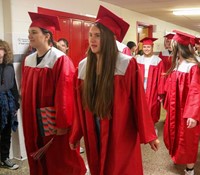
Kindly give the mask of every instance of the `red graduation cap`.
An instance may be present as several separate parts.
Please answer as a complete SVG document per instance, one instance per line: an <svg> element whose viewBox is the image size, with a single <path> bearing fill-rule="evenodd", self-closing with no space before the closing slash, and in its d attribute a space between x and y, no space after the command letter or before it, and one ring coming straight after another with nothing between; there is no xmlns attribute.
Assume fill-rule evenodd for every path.
<svg viewBox="0 0 200 175"><path fill-rule="evenodd" d="M130 25L121 18L117 16L113 13L104 7L102 6L100 6L99 9L96 20L95 22L100 23L106 27L114 33L116 37L119 42L123 42L122 41Z"/></svg>
<svg viewBox="0 0 200 175"><path fill-rule="evenodd" d="M146 37L141 40L139 41L142 42L143 45L153 45L153 42L157 40L157 38L154 38Z"/></svg>
<svg viewBox="0 0 200 175"><path fill-rule="evenodd" d="M199 37L195 37L195 44L198 44L199 46L200 42L200 38Z"/></svg>
<svg viewBox="0 0 200 175"><path fill-rule="evenodd" d="M45 29L49 31L53 34L54 34L56 30L60 30L60 28L59 21L57 16L53 16L42 14L30 12L28 12L30 17L32 21L31 25L29 26L32 27L37 27Z"/></svg>
<svg viewBox="0 0 200 175"><path fill-rule="evenodd" d="M195 38L190 38L190 44L193 46L195 46L196 40L195 42Z"/></svg>
<svg viewBox="0 0 200 175"><path fill-rule="evenodd" d="M164 36L164 37L168 39L172 39L175 34L176 33L169 33Z"/></svg>
<svg viewBox="0 0 200 175"><path fill-rule="evenodd" d="M186 45L186 46L190 44L192 44L193 46L195 37L196 36L186 33L176 30L174 30L172 31L176 33L173 38L173 40L177 41L179 44Z"/></svg>

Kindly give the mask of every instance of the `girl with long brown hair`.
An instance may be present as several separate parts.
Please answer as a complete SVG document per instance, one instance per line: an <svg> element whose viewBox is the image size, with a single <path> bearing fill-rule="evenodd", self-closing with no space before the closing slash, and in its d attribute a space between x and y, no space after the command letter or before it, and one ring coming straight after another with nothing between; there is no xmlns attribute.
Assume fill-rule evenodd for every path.
<svg viewBox="0 0 200 175"><path fill-rule="evenodd" d="M18 169L19 165L16 164L11 161L9 157L10 153L11 138L12 132L10 131L16 131L18 126L17 115L17 111L19 107L19 95L16 84L15 77L15 73L13 65L13 56L12 51L8 43L7 42L0 39L0 167L9 168L7 169L13 170Z"/></svg>
<svg viewBox="0 0 200 175"><path fill-rule="evenodd" d="M172 40L173 57L172 58L172 65L167 73L166 90L166 95L164 107L167 112L165 124L164 129L164 141L167 148L175 164L186 164L185 175L194 175L194 166L197 159L199 138L200 134L200 125L198 124L200 120L200 68L199 63L194 55L194 51L190 42L192 37L193 40L195 37L186 33L179 31L175 30L176 34L174 36Z"/></svg>
<svg viewBox="0 0 200 175"><path fill-rule="evenodd" d="M118 51L116 43L116 39L121 42L126 33L129 25L123 20L105 8L101 6L100 7L96 21L91 27L89 31L89 48L87 53L87 57L80 62L74 78L75 119L70 140L71 149L76 149L82 136L84 137L88 163L92 175L116 175L120 174L135 175L143 175L141 152L140 147L140 143L150 143L151 147L155 152L158 148L159 142L155 133L152 119L147 109L147 103L142 101L145 98L144 91L135 59Z"/></svg>

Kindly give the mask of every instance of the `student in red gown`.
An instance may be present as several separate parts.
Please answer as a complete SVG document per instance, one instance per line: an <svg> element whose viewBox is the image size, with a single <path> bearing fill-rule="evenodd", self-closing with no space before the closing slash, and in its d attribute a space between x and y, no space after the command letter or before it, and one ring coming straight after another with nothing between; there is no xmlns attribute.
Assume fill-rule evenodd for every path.
<svg viewBox="0 0 200 175"><path fill-rule="evenodd" d="M174 35L174 33L169 33L165 35L164 38L165 38L164 41L165 50L164 50L159 53L159 57L162 59L164 68L164 72L167 72L171 66L172 62L172 58L171 53L172 55L171 41Z"/></svg>
<svg viewBox="0 0 200 175"><path fill-rule="evenodd" d="M200 65L194 55L193 49L190 43L190 38L194 38L194 36L175 30L176 34L173 38L172 43L173 54L172 61L172 66L169 71L169 73L166 84L166 98L164 106L167 112L165 125L164 126L164 141L167 148L175 164L186 164L185 175L194 175L194 165L197 160L198 148L200 132L200 124L199 126L200 118Z"/></svg>
<svg viewBox="0 0 200 175"><path fill-rule="evenodd" d="M152 117L154 123L158 122L160 118L161 100L164 93L164 77L162 74L164 73L163 64L162 60L156 55L154 55L153 50L153 42L157 40L157 38L153 38L147 37L139 41L143 44L142 48L143 52L143 55L136 58L136 60L140 68L142 76L142 80L145 91L147 103L149 108L150 113Z"/></svg>
<svg viewBox="0 0 200 175"><path fill-rule="evenodd" d="M30 175L85 175L86 170L84 162L80 156L78 150L72 151L69 146L69 133L73 119L73 92L72 83L75 69L71 61L64 53L52 46L53 42L53 38L52 36L55 32L55 30L59 30L59 22L57 17L53 16L45 15L34 13L29 13L32 22L29 28L29 35L30 45L37 50L25 58L22 73L22 100L23 124L25 143L30 171ZM52 109L48 112L55 112L55 129L53 130L51 135L46 136L42 136L41 132L39 129L39 118L37 118L36 111L44 108ZM40 150L40 148L46 149L47 145L50 145L48 149L40 159L34 160L37 156L31 156L36 152ZM46 116L49 120L50 117Z"/></svg>
<svg viewBox="0 0 200 175"><path fill-rule="evenodd" d="M70 138L71 149L75 149L79 144L79 140L84 136L87 158L91 174L92 175L143 175L142 161L140 143L150 143L152 150L157 151L159 142L155 133L153 122L147 109L147 104L142 100L145 98L144 91L137 65L135 59L118 51L115 39L122 41L128 29L129 25L123 20L101 5L96 20L91 27L89 31L89 47L86 58L81 61L75 74L74 84L75 88L75 120L73 124L72 134Z"/></svg>

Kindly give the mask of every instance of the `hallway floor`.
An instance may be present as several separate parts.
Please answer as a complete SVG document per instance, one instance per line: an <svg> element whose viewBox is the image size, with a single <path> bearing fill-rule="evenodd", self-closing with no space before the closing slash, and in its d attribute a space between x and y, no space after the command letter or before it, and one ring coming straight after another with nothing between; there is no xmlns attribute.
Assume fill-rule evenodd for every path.
<svg viewBox="0 0 200 175"><path fill-rule="evenodd" d="M159 139L160 141L160 147L159 151L155 152L151 149L149 145L141 145L142 149L143 161L144 175L184 175L184 170L185 166L181 165L176 165L173 163L163 142L163 134L162 132L164 123L162 117L161 118L160 122L158 122L157 126ZM27 161L22 161L12 160L19 163L20 167L18 170L9 170L1 168L0 169L0 175L29 175L29 170ZM195 175L200 175L200 150L199 148L198 160L195 167ZM82 154L82 155L85 160L85 154ZM161 116L164 116L163 112Z"/></svg>

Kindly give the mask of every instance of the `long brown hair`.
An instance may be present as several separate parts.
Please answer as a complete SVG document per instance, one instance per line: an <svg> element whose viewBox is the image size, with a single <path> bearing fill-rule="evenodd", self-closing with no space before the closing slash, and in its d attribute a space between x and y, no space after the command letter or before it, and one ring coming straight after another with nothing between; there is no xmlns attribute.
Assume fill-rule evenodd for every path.
<svg viewBox="0 0 200 175"><path fill-rule="evenodd" d="M200 65L200 64L195 56L193 47L190 45L186 45L188 46L180 44L177 41L173 40L172 41L172 50L173 48L172 55L173 53L172 58L172 64L170 68L167 72L166 74L168 75L169 74L173 71L176 66L178 57L179 55L185 60L188 62L194 63L198 65L199 67Z"/></svg>
<svg viewBox="0 0 200 175"><path fill-rule="evenodd" d="M99 28L100 32L100 47L101 45L100 54L100 58L102 62L101 67L100 74L97 75L96 71L97 59L96 55L92 52L90 48L88 49L87 54L86 76L84 80L83 87L83 103L85 107L88 107L91 112L97 116L101 118L111 118L111 112L113 103L114 89L114 75L117 55L118 51L116 43L114 34L108 29L101 24L97 23L92 24Z"/></svg>
<svg viewBox="0 0 200 175"><path fill-rule="evenodd" d="M5 53L4 56L3 60L3 64L9 64L13 63L13 54L11 49L8 43L7 42L0 39L0 48L2 51L3 49Z"/></svg>

